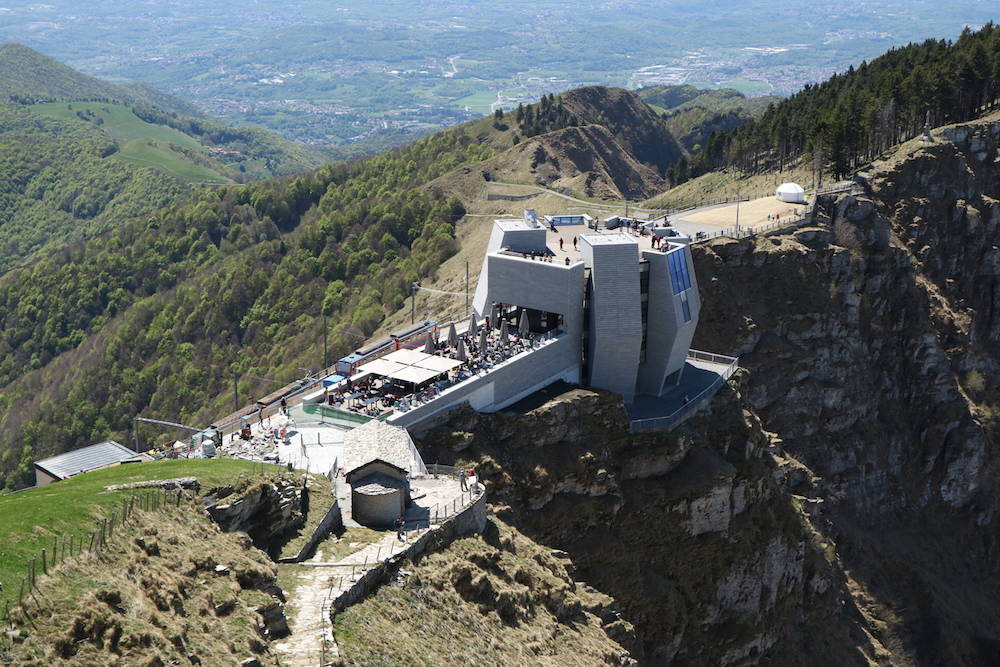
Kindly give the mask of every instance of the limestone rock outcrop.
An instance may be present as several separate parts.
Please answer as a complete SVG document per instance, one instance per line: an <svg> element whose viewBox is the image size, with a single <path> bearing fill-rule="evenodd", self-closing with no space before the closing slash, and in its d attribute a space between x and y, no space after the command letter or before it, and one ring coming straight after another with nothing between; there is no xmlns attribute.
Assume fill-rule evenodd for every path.
<svg viewBox="0 0 1000 667"><path fill-rule="evenodd" d="M893 659L904 664L995 664L1000 657L1000 552L997 545L1000 397L1000 117L937 130L935 143L912 143L871 171L863 194L820 198L813 225L790 234L737 241L725 239L694 247L694 255L704 305L695 347L739 355L750 374L745 397L765 428L780 440L779 451L799 469L788 475L826 518L814 521L837 545L837 552L852 573L856 601L889 621L885 631L896 636Z"/></svg>
<svg viewBox="0 0 1000 667"><path fill-rule="evenodd" d="M244 531L248 534L256 547L268 551L278 538L290 530L304 525L303 502L304 489L300 482L293 479L277 479L273 482L262 481L238 493L230 489L217 490L214 495L204 496L203 501L209 514L224 532Z"/></svg>

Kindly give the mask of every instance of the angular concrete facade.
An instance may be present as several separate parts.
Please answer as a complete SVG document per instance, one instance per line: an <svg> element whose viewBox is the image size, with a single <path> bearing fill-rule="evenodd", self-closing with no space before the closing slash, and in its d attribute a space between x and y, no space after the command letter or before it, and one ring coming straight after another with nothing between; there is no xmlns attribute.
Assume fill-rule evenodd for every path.
<svg viewBox="0 0 1000 667"><path fill-rule="evenodd" d="M481 318L490 315L495 304L503 304L509 313L520 307L545 325L533 330L544 339L535 347L445 390L436 399L390 418L391 423L411 427L425 422L463 402L483 412L497 411L559 379L620 393L628 404L639 394L659 395L678 381L697 323L700 305L690 251L686 244L670 242L659 248L641 249L636 237L626 232L594 231L580 224L546 228L526 213L525 219L498 220L494 223L472 305ZM642 237L643 245L650 246L650 237Z"/></svg>
<svg viewBox="0 0 1000 667"><path fill-rule="evenodd" d="M591 270L589 289L590 294L587 345L588 384L592 386L621 394L627 403L632 401L635 395L643 335L638 243L625 233L609 234L583 234L579 237L581 257Z"/></svg>
<svg viewBox="0 0 1000 667"><path fill-rule="evenodd" d="M668 383L676 384L679 379L679 371L683 368L697 324L700 311L700 303L690 251L686 245L671 244L667 253L656 251L643 251L642 257L648 264L648 280L645 343L645 358L639 367L638 390L641 394L658 395L668 388ZM678 283L676 272L672 275L669 262L684 262L690 284Z"/></svg>

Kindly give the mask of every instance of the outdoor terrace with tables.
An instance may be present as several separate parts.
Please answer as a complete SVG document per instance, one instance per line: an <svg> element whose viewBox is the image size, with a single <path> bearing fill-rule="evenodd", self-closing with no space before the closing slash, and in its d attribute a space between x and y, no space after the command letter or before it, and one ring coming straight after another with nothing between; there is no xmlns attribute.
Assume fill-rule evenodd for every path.
<svg viewBox="0 0 1000 667"><path fill-rule="evenodd" d="M471 381L480 380L513 361L556 341L559 333L556 329L541 333L529 330L527 311L521 310L517 328L508 321L517 311L513 309L506 313L494 310L492 322L501 321L500 327L486 327L485 321L473 317L463 326L450 325L446 338L438 342L428 341L422 351L402 349L361 366L358 374L330 388L326 403L335 408L371 417L387 419L391 423L402 415L452 394Z"/></svg>

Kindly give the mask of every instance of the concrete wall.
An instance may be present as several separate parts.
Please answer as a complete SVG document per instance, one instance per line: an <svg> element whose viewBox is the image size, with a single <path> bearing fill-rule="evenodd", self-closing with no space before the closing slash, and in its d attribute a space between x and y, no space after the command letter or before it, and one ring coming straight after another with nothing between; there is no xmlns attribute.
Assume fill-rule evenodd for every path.
<svg viewBox="0 0 1000 667"><path fill-rule="evenodd" d="M580 238L580 249L585 261L591 268L591 294L588 350L589 368L589 385L621 394L627 404L634 399L636 387L642 340L642 324L637 243L624 235L605 235L601 236L582 234Z"/></svg>
<svg viewBox="0 0 1000 667"><path fill-rule="evenodd" d="M584 266L582 262L569 265L538 261L516 256L489 254L485 259L486 281L481 278L474 303L477 312L487 315L493 302L512 304L542 311L558 313L564 316L564 331L578 336L582 331L582 311L584 292Z"/></svg>
<svg viewBox="0 0 1000 667"><path fill-rule="evenodd" d="M638 389L640 393L654 395L662 393L666 379L677 371L683 368L697 324L700 310L700 302L689 246L673 251L683 253L687 263L692 285L686 292L692 319L685 324L680 295L674 295L667 259L668 254L655 251L644 251L643 256L650 264L646 340L646 359L640 366Z"/></svg>
<svg viewBox="0 0 1000 667"><path fill-rule="evenodd" d="M544 252L546 248L546 235L545 228L529 228L516 221L512 224L507 221L496 221L492 229L473 302L476 312L482 316L488 314L485 310L490 301L487 295L490 273L488 259L490 255L496 253L502 248L506 247L519 252ZM505 229L512 226L514 229Z"/></svg>
<svg viewBox="0 0 1000 667"><path fill-rule="evenodd" d="M459 537L483 532L486 525L486 511L485 492L476 501L455 516L443 522L438 528L426 531L405 550L384 561L377 566L367 571L349 588L338 595L332 604L331 617L359 601L386 582L391 580L402 562L422 553L440 550Z"/></svg>
<svg viewBox="0 0 1000 667"><path fill-rule="evenodd" d="M59 478L36 466L35 467L35 487L42 486L61 480Z"/></svg>

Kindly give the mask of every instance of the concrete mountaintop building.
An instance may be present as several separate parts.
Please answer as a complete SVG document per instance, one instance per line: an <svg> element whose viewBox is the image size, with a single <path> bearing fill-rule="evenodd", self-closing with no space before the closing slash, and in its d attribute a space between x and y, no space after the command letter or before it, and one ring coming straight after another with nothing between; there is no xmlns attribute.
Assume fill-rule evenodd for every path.
<svg viewBox="0 0 1000 667"><path fill-rule="evenodd" d="M588 216L546 216L543 221L534 211L526 211L523 218L494 220L469 320L449 324L447 340L435 331L413 344L425 350L422 354L404 348L356 365L357 384L340 383L327 398L335 409L376 406L386 424L374 422L349 432L347 439L365 437L366 429L425 426L454 408L465 404L480 412L498 412L558 380L620 393L629 409L641 415L675 411L703 392L705 375L699 376L688 351L698 322L700 303L688 238L663 224L642 225L639 221L615 219L611 229ZM405 455L412 445L407 438L384 437L394 443L395 455L373 456L371 446L358 447L368 458L355 461L345 450L343 467L349 470L376 457L413 473ZM428 367L428 374L409 374L405 367ZM372 433L372 442L380 442L383 436Z"/></svg>
<svg viewBox="0 0 1000 667"><path fill-rule="evenodd" d="M525 310L533 331L557 330L566 340L541 370L553 380L560 379L613 391L631 402L637 393L657 395L678 382L697 323L700 304L687 237L676 236L646 250L631 232L596 230L596 224L545 228L526 215L523 220L496 220L473 303L477 312L488 313L499 303L505 312Z"/></svg>
<svg viewBox="0 0 1000 667"><path fill-rule="evenodd" d="M137 453L115 441L106 441L35 462L36 486L41 486L93 470L126 462L151 460L149 456Z"/></svg>

